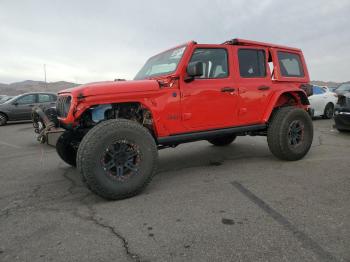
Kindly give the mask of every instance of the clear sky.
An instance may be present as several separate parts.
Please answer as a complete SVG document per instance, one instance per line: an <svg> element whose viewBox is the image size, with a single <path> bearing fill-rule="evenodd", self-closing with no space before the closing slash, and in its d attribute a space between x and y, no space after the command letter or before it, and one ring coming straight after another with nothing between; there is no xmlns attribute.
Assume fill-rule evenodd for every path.
<svg viewBox="0 0 350 262"><path fill-rule="evenodd" d="M47 64L47 73L48 81L66 80L81 83L119 78L132 79L148 57L170 47L192 40L202 43L221 43L229 39L237 37L298 47L303 49L312 80L350 81L350 0L331 1L327 0L296 0L292 1L270 0L239 0L235 1L203 0L179 0L175 1L157 0L138 1L130 0L95 0L0 0L0 82L8 83L30 79L35 80L43 80L43 64Z"/></svg>

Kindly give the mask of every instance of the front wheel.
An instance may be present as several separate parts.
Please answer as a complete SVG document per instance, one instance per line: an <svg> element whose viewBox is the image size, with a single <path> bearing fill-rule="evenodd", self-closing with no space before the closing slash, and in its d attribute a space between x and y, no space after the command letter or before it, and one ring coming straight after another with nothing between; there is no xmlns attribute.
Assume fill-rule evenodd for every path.
<svg viewBox="0 0 350 262"><path fill-rule="evenodd" d="M331 119L333 117L334 113L334 107L332 103L328 103L326 107L325 108L323 116L324 119Z"/></svg>
<svg viewBox="0 0 350 262"><path fill-rule="evenodd" d="M148 130L139 124L133 121L122 119L104 121L90 130L83 139L79 147L77 157L77 165L89 189L104 198L116 200L131 197L141 192L151 180L156 170L158 154L157 147L154 139Z"/></svg>
<svg viewBox="0 0 350 262"><path fill-rule="evenodd" d="M78 133L72 131L66 130L58 139L56 145L56 150L60 158L66 163L74 167L76 166L76 161L77 151L79 143L82 138L82 135Z"/></svg>
<svg viewBox="0 0 350 262"><path fill-rule="evenodd" d="M294 161L302 158L306 155L310 148L313 140L313 126L312 121L307 112L301 109L293 107L283 107L274 112L268 128L267 137L268 145L273 155L282 160Z"/></svg>

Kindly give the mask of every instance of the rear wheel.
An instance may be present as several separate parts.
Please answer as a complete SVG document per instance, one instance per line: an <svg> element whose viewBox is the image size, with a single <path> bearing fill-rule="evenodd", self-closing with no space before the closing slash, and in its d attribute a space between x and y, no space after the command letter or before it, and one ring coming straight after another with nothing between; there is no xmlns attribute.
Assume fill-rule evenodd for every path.
<svg viewBox="0 0 350 262"><path fill-rule="evenodd" d="M333 117L334 113L334 105L332 103L328 103L325 108L323 116L324 119L331 119Z"/></svg>
<svg viewBox="0 0 350 262"><path fill-rule="evenodd" d="M349 130L341 129L337 128L338 131L342 133L346 132L350 132Z"/></svg>
<svg viewBox="0 0 350 262"><path fill-rule="evenodd" d="M230 144L236 139L236 135L230 135L228 136L224 136L211 139L208 140L208 142L216 146L226 146Z"/></svg>
<svg viewBox="0 0 350 262"><path fill-rule="evenodd" d="M135 195L141 192L151 180L156 170L158 154L157 147L154 139L148 130L139 124L133 121L122 119L105 121L92 128L86 135L79 146L77 157L77 165L89 189L104 198L114 200L127 198Z"/></svg>
<svg viewBox="0 0 350 262"><path fill-rule="evenodd" d="M7 121L8 120L6 115L2 113L0 113L0 126L6 125Z"/></svg>
<svg viewBox="0 0 350 262"><path fill-rule="evenodd" d="M303 158L309 150L311 146L313 138L313 126L312 121L307 112L301 109L293 107L284 107L277 110L272 117L267 134L267 139L270 150L278 159L293 161Z"/></svg>

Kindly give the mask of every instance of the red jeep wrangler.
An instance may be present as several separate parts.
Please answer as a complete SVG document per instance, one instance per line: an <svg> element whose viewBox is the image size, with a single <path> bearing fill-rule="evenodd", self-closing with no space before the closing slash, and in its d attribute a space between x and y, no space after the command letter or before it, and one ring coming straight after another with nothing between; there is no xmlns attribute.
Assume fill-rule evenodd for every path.
<svg viewBox="0 0 350 262"><path fill-rule="evenodd" d="M59 156L67 163L73 166L77 166L89 188L100 196L110 199L120 199L132 196L140 192L150 181L156 170L158 149L177 146L182 143L205 140L216 146L225 146L233 142L237 136L248 135L267 136L267 142L272 154L281 159L291 161L301 159L309 151L313 138L313 124L307 112L309 104L308 95L311 95L307 69L301 49L239 39L235 39L221 44L199 44L191 42L163 52L150 58L137 74L133 81L118 80L111 82L91 83L60 92L57 104L57 114L59 126L67 130L59 138L56 146Z"/></svg>

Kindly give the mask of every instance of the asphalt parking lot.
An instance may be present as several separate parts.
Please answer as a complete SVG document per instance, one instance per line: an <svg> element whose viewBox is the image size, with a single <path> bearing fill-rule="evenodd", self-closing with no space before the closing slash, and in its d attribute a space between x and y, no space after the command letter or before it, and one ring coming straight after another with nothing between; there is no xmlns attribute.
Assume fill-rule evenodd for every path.
<svg viewBox="0 0 350 262"><path fill-rule="evenodd" d="M269 153L265 137L239 137L233 145L223 148L217 148L204 141L182 145L174 149L160 150L159 170L153 181L141 195L123 201L107 201L92 194L82 183L77 171L60 161L54 148L37 143L30 123L10 124L0 128L0 261L180 261L350 261L350 134L341 134L332 129L332 120L316 120L314 141L311 151L303 160L296 162L285 162L277 160Z"/></svg>

